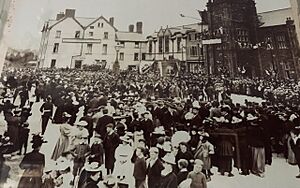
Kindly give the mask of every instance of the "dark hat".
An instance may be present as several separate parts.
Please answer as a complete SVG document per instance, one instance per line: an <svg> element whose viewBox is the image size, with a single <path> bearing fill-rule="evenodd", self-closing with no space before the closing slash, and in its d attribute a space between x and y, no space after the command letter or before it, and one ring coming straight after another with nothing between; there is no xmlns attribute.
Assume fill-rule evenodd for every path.
<svg viewBox="0 0 300 188"><path fill-rule="evenodd" d="M43 137L38 134L34 134L32 138L31 143L33 143L33 146L31 147L36 148L40 146L44 143L47 143L47 141L43 140Z"/></svg>

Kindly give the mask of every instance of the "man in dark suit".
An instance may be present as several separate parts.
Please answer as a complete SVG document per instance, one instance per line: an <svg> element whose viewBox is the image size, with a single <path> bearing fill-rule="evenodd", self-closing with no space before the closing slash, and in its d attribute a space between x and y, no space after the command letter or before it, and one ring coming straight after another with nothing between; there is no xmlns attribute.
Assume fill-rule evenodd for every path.
<svg viewBox="0 0 300 188"><path fill-rule="evenodd" d="M47 97L45 104L44 102L43 104L40 108L40 112L42 113L42 136L45 133L48 122L51 117L52 117L53 113L53 106L54 106L51 100L51 97Z"/></svg>
<svg viewBox="0 0 300 188"><path fill-rule="evenodd" d="M104 115L100 118L99 119L95 128L95 132L100 135L103 140L106 134L106 125L108 125L110 123L115 124L115 122L113 118L114 117L112 117L108 115L108 111L107 109L103 109L103 113Z"/></svg>
<svg viewBox="0 0 300 188"><path fill-rule="evenodd" d="M134 168L133 175L135 179L135 187L138 188L145 182L146 176L146 162L144 154L145 150L144 148L140 147L139 146L136 150L136 153L137 157L134 164Z"/></svg>
<svg viewBox="0 0 300 188"><path fill-rule="evenodd" d="M164 168L162 163L160 159L158 157L159 152L158 148L154 147L153 147L149 149L150 154L150 158L147 161L147 166L148 184L148 188L157 188L161 185L159 185L161 177L161 172Z"/></svg>

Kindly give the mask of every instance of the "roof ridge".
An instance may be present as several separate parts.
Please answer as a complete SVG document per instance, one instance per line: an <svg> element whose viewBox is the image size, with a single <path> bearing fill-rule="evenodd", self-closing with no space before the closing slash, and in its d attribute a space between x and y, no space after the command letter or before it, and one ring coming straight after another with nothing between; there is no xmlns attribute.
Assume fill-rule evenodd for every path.
<svg viewBox="0 0 300 188"><path fill-rule="evenodd" d="M258 14L266 13L278 11L282 10L291 9L293 8L291 7L284 7L286 8L282 8L270 10L261 12L258 12Z"/></svg>

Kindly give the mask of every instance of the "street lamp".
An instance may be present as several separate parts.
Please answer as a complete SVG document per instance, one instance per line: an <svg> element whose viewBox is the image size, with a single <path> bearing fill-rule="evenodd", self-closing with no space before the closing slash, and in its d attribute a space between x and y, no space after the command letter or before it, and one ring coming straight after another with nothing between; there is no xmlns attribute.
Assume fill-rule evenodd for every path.
<svg viewBox="0 0 300 188"><path fill-rule="evenodd" d="M115 47L116 53L116 59L113 65L113 72L115 73L119 73L120 69L120 64L118 60L118 54L122 46L118 43L117 44Z"/></svg>

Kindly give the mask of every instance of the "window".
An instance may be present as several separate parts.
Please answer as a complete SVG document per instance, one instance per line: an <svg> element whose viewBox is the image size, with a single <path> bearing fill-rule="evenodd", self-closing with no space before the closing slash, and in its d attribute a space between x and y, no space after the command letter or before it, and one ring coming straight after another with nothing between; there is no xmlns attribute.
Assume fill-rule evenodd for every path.
<svg viewBox="0 0 300 188"><path fill-rule="evenodd" d="M107 55L107 48L108 48L107 44L103 44L102 53L103 55Z"/></svg>
<svg viewBox="0 0 300 188"><path fill-rule="evenodd" d="M159 37L159 42L158 40L159 44L158 43L159 47L158 45L159 50L159 53L162 53L163 51L163 37Z"/></svg>
<svg viewBox="0 0 300 188"><path fill-rule="evenodd" d="M197 46L191 46L190 51L190 56L193 57L198 56L198 51Z"/></svg>
<svg viewBox="0 0 300 188"><path fill-rule="evenodd" d="M90 26L90 29L94 29L94 26Z"/></svg>
<svg viewBox="0 0 300 188"><path fill-rule="evenodd" d="M139 42L135 42L135 48L139 48Z"/></svg>
<svg viewBox="0 0 300 188"><path fill-rule="evenodd" d="M104 39L108 39L108 32L104 32Z"/></svg>
<svg viewBox="0 0 300 188"><path fill-rule="evenodd" d="M89 32L89 37L93 37L93 32Z"/></svg>
<svg viewBox="0 0 300 188"><path fill-rule="evenodd" d="M278 48L281 49L287 49L287 47L285 37L284 35L281 35L276 37L278 42Z"/></svg>
<svg viewBox="0 0 300 188"><path fill-rule="evenodd" d="M61 31L56 31L56 35L55 38L60 38L61 36Z"/></svg>
<svg viewBox="0 0 300 188"><path fill-rule="evenodd" d="M101 24L101 28L103 28L104 24L102 22Z"/></svg>
<svg viewBox="0 0 300 188"><path fill-rule="evenodd" d="M169 36L165 36L165 52L168 53L169 51Z"/></svg>
<svg viewBox="0 0 300 188"><path fill-rule="evenodd" d="M125 47L125 43L126 42L122 41L120 42L120 46L124 48Z"/></svg>
<svg viewBox="0 0 300 188"><path fill-rule="evenodd" d="M178 37L177 40L177 52L180 52L181 50L181 37Z"/></svg>
<svg viewBox="0 0 300 188"><path fill-rule="evenodd" d="M92 44L87 44L87 54L92 54Z"/></svg>
<svg viewBox="0 0 300 188"><path fill-rule="evenodd" d="M120 57L119 60L122 61L124 60L124 53L122 53L124 52L120 53Z"/></svg>
<svg viewBox="0 0 300 188"><path fill-rule="evenodd" d="M56 59L53 59L52 58L50 67L53 68L56 66Z"/></svg>
<svg viewBox="0 0 300 188"><path fill-rule="evenodd" d="M146 53L142 53L142 60L146 60Z"/></svg>
<svg viewBox="0 0 300 188"><path fill-rule="evenodd" d="M151 55L152 51L152 41L149 41L149 52Z"/></svg>
<svg viewBox="0 0 300 188"><path fill-rule="evenodd" d="M54 53L58 53L59 43L55 43L54 45L53 52Z"/></svg>
<svg viewBox="0 0 300 188"><path fill-rule="evenodd" d="M75 38L80 38L80 31L76 31L75 34Z"/></svg>
<svg viewBox="0 0 300 188"><path fill-rule="evenodd" d="M98 23L98 27L100 27L101 23Z"/></svg>
<svg viewBox="0 0 300 188"><path fill-rule="evenodd" d="M138 61L139 59L139 54L138 53L134 53L134 61Z"/></svg>

